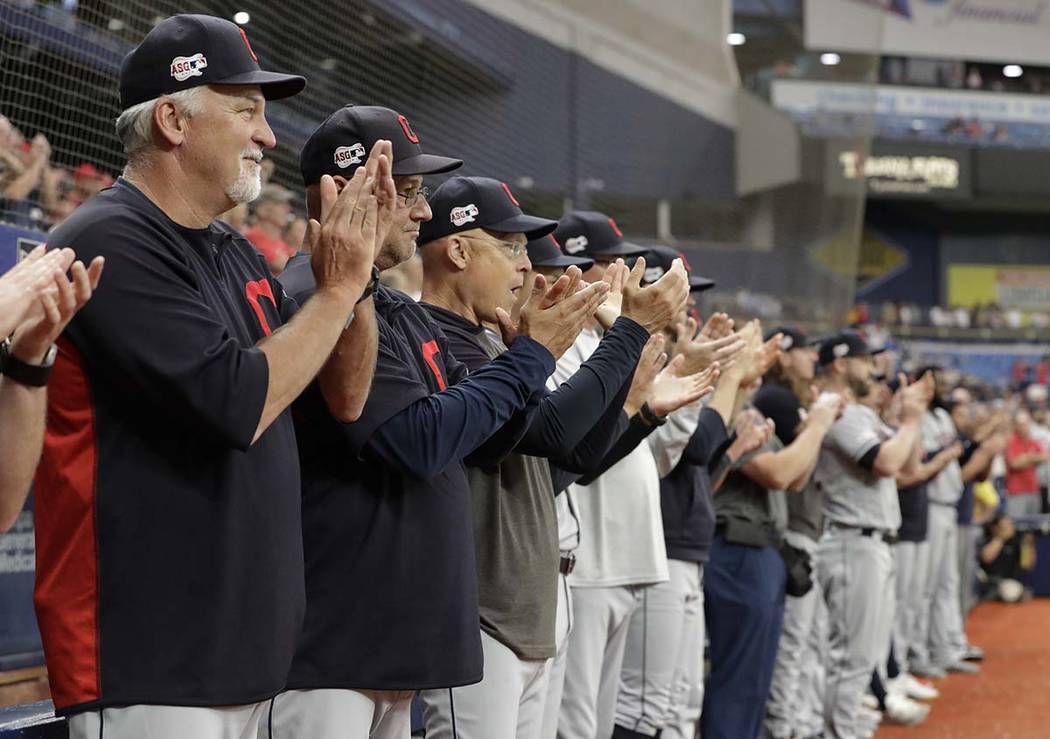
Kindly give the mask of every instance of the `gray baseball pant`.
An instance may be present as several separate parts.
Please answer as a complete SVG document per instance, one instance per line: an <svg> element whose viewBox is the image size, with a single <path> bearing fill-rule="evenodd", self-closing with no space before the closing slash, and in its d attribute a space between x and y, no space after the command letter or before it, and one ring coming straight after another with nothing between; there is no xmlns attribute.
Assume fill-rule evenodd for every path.
<svg viewBox="0 0 1050 739"><path fill-rule="evenodd" d="M907 661L910 671L923 671L931 668L929 646L930 601L926 598L932 576L930 543L928 539L916 544L913 561L914 571L911 577L913 588L911 595L917 599L913 616L910 649Z"/></svg>
<svg viewBox="0 0 1050 739"><path fill-rule="evenodd" d="M653 737L660 731L664 739L679 736L694 738L702 707L702 687L704 631L702 564L668 559L669 581L644 588L640 605L633 613L630 620L615 712L616 725ZM695 704L698 686L700 702Z"/></svg>
<svg viewBox="0 0 1050 739"><path fill-rule="evenodd" d="M893 551L896 568L896 590L897 606L895 615L893 640L895 657L901 672L909 672L911 654L925 653L926 633L919 633L920 612L924 607L925 574L920 569L919 558L927 556L928 545L924 542L901 541L893 546ZM917 649L918 641L922 641L922 650Z"/></svg>
<svg viewBox="0 0 1050 739"><path fill-rule="evenodd" d="M522 660L508 647L483 631L481 635L484 658L484 679L476 684L448 689L425 690L420 692L424 707L424 720L427 739L539 739L548 686L551 659Z"/></svg>
<svg viewBox="0 0 1050 739"><path fill-rule="evenodd" d="M828 736L837 739L859 739L864 728L858 721L862 699L877 668L884 672L893 626L894 602L893 562L890 547L878 536L862 536L859 530L831 528L823 535L818 548L818 574L828 607L829 645L825 710Z"/></svg>
<svg viewBox="0 0 1050 739"><path fill-rule="evenodd" d="M256 739L261 721L265 716L271 701L263 701L257 703L226 707L206 707L147 705L136 705L83 712L70 717L68 721L69 739L141 739L146 736L155 739L184 739L189 736L198 739Z"/></svg>
<svg viewBox="0 0 1050 739"><path fill-rule="evenodd" d="M823 727L824 719L826 645L828 627L827 610L820 584L816 582L810 591L802 597L786 596L784 618L767 705L765 727L768 734L774 739L784 739L795 736L811 736L819 733ZM787 531L784 537L789 544L809 552L816 577L817 542L797 532Z"/></svg>
<svg viewBox="0 0 1050 739"><path fill-rule="evenodd" d="M977 600L976 586L977 556L978 543L982 536L982 527L970 524L960 526L959 535L960 610L962 619L964 624L969 613L976 604Z"/></svg>
<svg viewBox="0 0 1050 739"><path fill-rule="evenodd" d="M556 654L551 664L546 698L544 704L541 732L542 739L556 739L558 723L564 689L568 644L574 623L571 594L566 575L559 574L558 589L558 604L556 628Z"/></svg>
<svg viewBox="0 0 1050 739"><path fill-rule="evenodd" d="M933 665L943 668L955 663L962 657L966 642L958 603L959 594L958 544L957 508L953 505L938 504L931 501L930 506L928 537L930 548L930 575L927 580L925 594L926 602L929 609L929 648L930 660Z"/></svg>
<svg viewBox="0 0 1050 739"><path fill-rule="evenodd" d="M267 703L269 709L260 722L257 739L409 739L411 728L411 691L326 689L286 690ZM188 733L181 736L196 738L196 734Z"/></svg>
<svg viewBox="0 0 1050 739"><path fill-rule="evenodd" d="M617 586L612 587L571 587L574 623L568 646L565 681L557 734L558 739L606 739L613 731L616 701L630 617L641 600L642 586Z"/></svg>

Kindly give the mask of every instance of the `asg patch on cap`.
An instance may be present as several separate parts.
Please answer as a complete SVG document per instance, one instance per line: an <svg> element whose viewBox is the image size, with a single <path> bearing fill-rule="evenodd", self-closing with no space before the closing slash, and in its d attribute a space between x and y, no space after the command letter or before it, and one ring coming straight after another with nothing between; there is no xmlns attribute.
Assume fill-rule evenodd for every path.
<svg viewBox="0 0 1050 739"><path fill-rule="evenodd" d="M173 59L170 66L170 73L173 78L180 82L185 81L191 77L198 76L202 76L202 70L208 67L207 60L203 53L197 53L190 57L178 56Z"/></svg>
<svg viewBox="0 0 1050 739"><path fill-rule="evenodd" d="M334 162L341 170L354 164L360 164L366 156L366 152L364 146L360 143L356 143L351 146L341 146L337 148L334 153Z"/></svg>
<svg viewBox="0 0 1050 739"><path fill-rule="evenodd" d="M586 236L581 235L567 239L564 248L565 252L569 254L575 254L585 250L589 242Z"/></svg>
<svg viewBox="0 0 1050 739"><path fill-rule="evenodd" d="M652 283L658 281L665 273L663 266L654 266L652 267L647 267L644 272L643 279L647 283Z"/></svg>
<svg viewBox="0 0 1050 739"><path fill-rule="evenodd" d="M458 227L470 222L474 222L479 214L479 210L475 204L472 203L465 206L457 207L453 208L450 212L450 220L454 225Z"/></svg>

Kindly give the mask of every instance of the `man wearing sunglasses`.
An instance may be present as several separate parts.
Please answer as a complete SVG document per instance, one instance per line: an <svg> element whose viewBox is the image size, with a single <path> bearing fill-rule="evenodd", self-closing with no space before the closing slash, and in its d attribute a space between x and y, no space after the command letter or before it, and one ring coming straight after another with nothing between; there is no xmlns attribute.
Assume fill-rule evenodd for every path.
<svg viewBox="0 0 1050 739"><path fill-rule="evenodd" d="M595 287L527 311L528 329L512 342L507 353L467 379L467 368L451 355L444 334L421 307L401 293L377 284L359 305L349 331L360 322L373 322L377 345L374 379L359 418L332 412L315 385L296 403L295 417L303 475L303 527L307 601L305 622L285 691L273 700L261 739L332 739L363 736L408 739L411 700L414 690L471 684L482 678L482 658L468 480L461 460L495 433L541 388L561 352L570 344L606 290ZM311 219L317 219L342 183L366 162L376 141L391 141L393 183L397 196L384 241L374 256L377 272L411 258L420 226L431 218L421 177L461 166L460 160L424 154L407 118L387 108L346 106L329 117L306 142L300 160ZM284 287L308 303L310 281L294 263L281 276Z"/></svg>

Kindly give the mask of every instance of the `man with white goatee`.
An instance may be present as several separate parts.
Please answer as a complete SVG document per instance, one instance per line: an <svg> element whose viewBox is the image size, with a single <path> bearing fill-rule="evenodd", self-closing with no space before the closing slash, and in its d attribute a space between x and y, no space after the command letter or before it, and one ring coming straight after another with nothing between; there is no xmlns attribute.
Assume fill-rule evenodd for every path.
<svg viewBox="0 0 1050 739"><path fill-rule="evenodd" d="M108 277L59 338L48 404L48 432L36 483L37 583L35 601L56 712L67 717L73 739L160 739L253 737L266 701L284 687L303 616L304 591L298 455L288 406L316 375L334 397L368 385L371 371L350 378L338 361L328 361L334 347L354 342L354 307L371 279L372 255L392 205L388 142L378 144L373 157L313 225L311 249L318 290L298 313L246 239L216 217L259 194L261 153L277 143L264 115L267 101L296 94L306 85L304 78L261 71L245 33L232 23L208 16L178 15L159 23L125 59L120 74L121 115L116 127L129 159L122 178L80 208L48 238L51 247L72 247L85 262L103 256Z"/></svg>

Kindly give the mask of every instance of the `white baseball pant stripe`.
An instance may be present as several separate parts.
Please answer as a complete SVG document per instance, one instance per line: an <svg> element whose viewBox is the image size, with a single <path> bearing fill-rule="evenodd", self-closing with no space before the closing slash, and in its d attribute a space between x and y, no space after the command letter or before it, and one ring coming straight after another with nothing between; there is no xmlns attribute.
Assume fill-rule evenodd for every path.
<svg viewBox="0 0 1050 739"><path fill-rule="evenodd" d="M820 732L824 724L825 668L827 630L827 610L820 584L815 582L810 591L802 597L786 596L782 632L778 648L767 708L766 730L773 739L786 739L793 736L810 736ZM817 542L797 532L789 531L784 534L787 542L810 553L816 578Z"/></svg>
<svg viewBox="0 0 1050 739"><path fill-rule="evenodd" d="M654 736L663 729L663 738L681 733L692 739L701 713L688 703L695 698L694 683L702 683L704 625L701 563L668 559L669 580L643 589L641 605L631 615L615 712L615 722L620 726L648 736Z"/></svg>
<svg viewBox="0 0 1050 739"><path fill-rule="evenodd" d="M825 709L828 736L837 739L857 739L863 735L863 726L857 721L863 696L867 692L873 672L878 668L884 671L892 632L894 607L893 563L889 546L877 537L862 536L859 531L831 529L821 538L818 551L818 571L828 608L829 644Z"/></svg>
<svg viewBox="0 0 1050 739"><path fill-rule="evenodd" d="M270 701L268 714L260 721L257 739L408 739L411 731L411 704L413 691L327 689L286 690Z"/></svg>
<svg viewBox="0 0 1050 739"><path fill-rule="evenodd" d="M558 739L590 739L609 737L613 731L615 707L630 617L640 602L642 588L637 586L571 587L574 623L568 646L565 681L557 734Z"/></svg>
<svg viewBox="0 0 1050 739"><path fill-rule="evenodd" d="M255 739L261 722L269 707L269 700L256 703L226 707L197 707L154 705L135 705L117 708L108 708L76 714L68 719L69 739L187 739Z"/></svg>
<svg viewBox="0 0 1050 739"><path fill-rule="evenodd" d="M424 707L424 719L427 739L539 739L551 663L550 659L522 660L509 648L482 630L481 635L484 658L484 679L476 684L448 689L425 690L420 692Z"/></svg>

